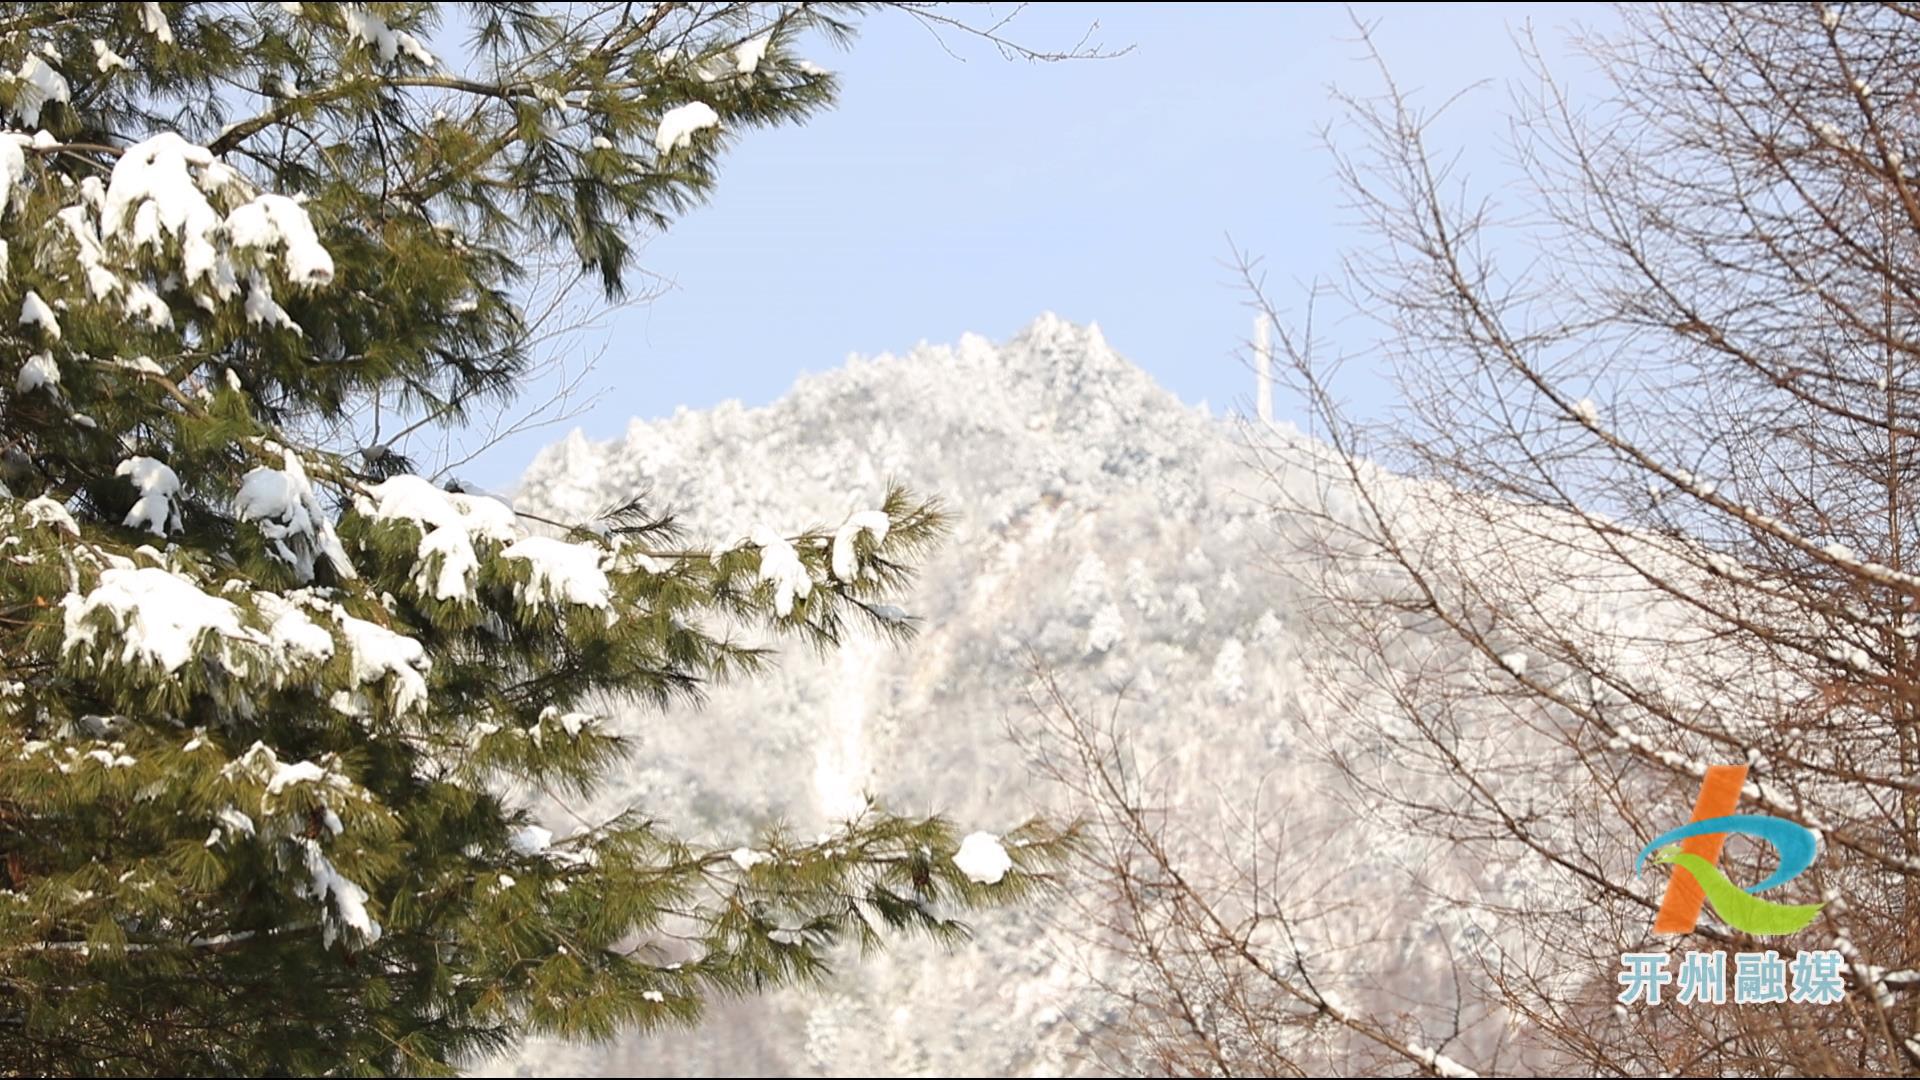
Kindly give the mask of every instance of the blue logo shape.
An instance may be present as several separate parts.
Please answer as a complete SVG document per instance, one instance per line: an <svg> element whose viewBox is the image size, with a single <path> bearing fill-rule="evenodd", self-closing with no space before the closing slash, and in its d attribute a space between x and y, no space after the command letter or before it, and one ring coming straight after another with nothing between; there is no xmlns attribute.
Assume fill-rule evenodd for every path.
<svg viewBox="0 0 1920 1080"><path fill-rule="evenodd" d="M1676 873L1685 873L1699 885L1707 901L1730 927L1760 936L1772 936L1795 932L1811 922L1825 904L1778 904L1753 895L1792 881L1810 866L1819 843L1811 829L1774 816L1737 814L1696 820L1659 835L1641 850L1634 867L1638 874L1650 856L1660 863L1674 866ZM1722 835L1731 833L1751 836L1767 841L1776 850L1780 863L1773 873L1749 889L1728 880L1711 861L1683 850L1676 842L1705 835Z"/></svg>
<svg viewBox="0 0 1920 1080"><path fill-rule="evenodd" d="M1773 873L1745 891L1752 893L1762 892L1793 880L1811 865L1817 849L1817 840L1813 832L1791 821L1767 815L1737 814L1698 820L1672 829L1649 842L1640 852L1635 864L1635 874L1640 873L1648 857L1667 844L1700 835L1730 833L1752 836L1766 841L1775 849L1780 863Z"/></svg>

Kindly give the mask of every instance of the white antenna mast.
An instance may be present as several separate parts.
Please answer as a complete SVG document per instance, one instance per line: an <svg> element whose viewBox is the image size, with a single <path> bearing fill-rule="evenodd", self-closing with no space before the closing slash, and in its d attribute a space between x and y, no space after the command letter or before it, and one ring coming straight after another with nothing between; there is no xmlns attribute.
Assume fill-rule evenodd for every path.
<svg viewBox="0 0 1920 1080"><path fill-rule="evenodd" d="M1257 417L1264 424L1270 424L1272 420L1271 328L1271 321L1267 313L1262 312L1255 317L1254 336Z"/></svg>

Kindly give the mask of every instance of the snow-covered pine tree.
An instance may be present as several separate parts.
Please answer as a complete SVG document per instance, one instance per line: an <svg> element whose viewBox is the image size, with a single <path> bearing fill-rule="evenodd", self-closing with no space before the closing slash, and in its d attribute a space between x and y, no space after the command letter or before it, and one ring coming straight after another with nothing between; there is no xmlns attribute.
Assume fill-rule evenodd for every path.
<svg viewBox="0 0 1920 1080"><path fill-rule="evenodd" d="M819 976L838 942L874 944L889 927L956 936L955 911L1028 893L1063 839L1038 822L1001 841L876 811L814 840L777 832L705 850L637 813L558 836L532 822L521 798L591 788L622 742L594 721L595 704L635 694L664 706L765 661L752 635L771 630L829 648L855 627L901 636L911 625L888 603L944 524L938 506L897 490L839 527L794 533L758 524L730 549L690 550L638 503L576 528L525 521L499 500L444 489L366 433L370 411L456 425L480 402L511 396L534 351L519 286L527 252L560 250L612 296L628 275L636 227L660 227L708 190L723 143L743 129L798 120L831 100L833 79L794 53L801 36L843 33L851 5L14 4L0 4L0 107L16 130L0 135L0 479L0 1075L437 1074L533 1030L580 1037L697 1018L705 999ZM441 19L462 28L460 64L435 59Z"/></svg>

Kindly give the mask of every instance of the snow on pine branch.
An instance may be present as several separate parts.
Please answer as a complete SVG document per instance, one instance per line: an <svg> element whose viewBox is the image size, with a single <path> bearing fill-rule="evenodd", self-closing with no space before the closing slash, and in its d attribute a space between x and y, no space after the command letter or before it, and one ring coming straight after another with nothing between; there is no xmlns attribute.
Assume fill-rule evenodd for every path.
<svg viewBox="0 0 1920 1080"><path fill-rule="evenodd" d="M258 467L245 475L234 499L233 512L240 521L253 522L280 558L294 568L301 581L313 580L316 555L323 555L341 578L352 580L356 574L329 517L316 496L299 456L283 448L283 468Z"/></svg>
<svg viewBox="0 0 1920 1080"><path fill-rule="evenodd" d="M447 491L416 475L397 475L369 487L354 500L357 512L375 522L409 522L420 532L415 583L422 593L440 600L472 600L480 561L477 546L482 541L510 542L520 535L512 509L497 499Z"/></svg>
<svg viewBox="0 0 1920 1080"><path fill-rule="evenodd" d="M65 245L86 287L83 295L66 299L116 307L120 317L157 329L171 328L176 320L154 284L176 277L198 306L210 311L242 297L242 278L247 278L246 311L258 322L266 311L284 314L263 271L277 263L286 279L298 289L325 286L334 279L334 263L299 199L260 191L211 151L172 132L161 132L123 149L105 181L90 176L69 188L78 198L53 214L62 227L54 236ZM59 144L8 131L0 134L0 212L21 201L21 186L31 178L24 148L53 149ZM38 325L47 338L58 341L61 333L51 305L31 290L20 314L22 325ZM156 261L170 244L178 251L178 266Z"/></svg>
<svg viewBox="0 0 1920 1080"><path fill-rule="evenodd" d="M230 806L218 812L216 829L208 842L232 843L246 838L268 843L284 867L305 873L291 885L294 896L315 901L322 907L323 942L328 946L344 934L359 944L371 944L381 936L381 927L369 914L367 891L340 871L309 823L316 810L327 836L337 837L346 831L333 801L372 805L371 796L342 772L337 755L327 754L319 760L284 761L266 744L256 741L246 753L224 766L220 774L242 794L242 788L258 788L258 819Z"/></svg>
<svg viewBox="0 0 1920 1080"><path fill-rule="evenodd" d="M362 697L369 686L388 686L393 713L405 716L425 704L430 663L419 640L349 614L342 605L299 593L290 598L271 592L237 589L235 596L251 595L251 610L223 596L212 595L183 573L159 566L134 566L130 560L111 555L93 588L73 591L63 598L63 658L101 668L111 665L156 677L174 676L196 660L208 661L227 674L275 688L306 677L336 654L335 631L346 647L351 690L334 694L334 708L356 717L365 713ZM329 618L332 630L300 609L302 600Z"/></svg>

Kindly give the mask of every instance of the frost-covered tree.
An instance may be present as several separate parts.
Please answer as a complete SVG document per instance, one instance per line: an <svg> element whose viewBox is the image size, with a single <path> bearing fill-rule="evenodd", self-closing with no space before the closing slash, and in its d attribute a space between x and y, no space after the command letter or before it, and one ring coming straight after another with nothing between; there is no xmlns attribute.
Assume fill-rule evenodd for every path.
<svg viewBox="0 0 1920 1080"><path fill-rule="evenodd" d="M765 663L764 634L831 648L849 631L905 637L912 622L890 603L944 525L939 506L895 489L835 528L748 523L735 545L696 551L677 543L671 520L635 500L587 523L530 522L499 501L424 479L388 431L453 426L517 392L538 351L525 292L534 259L556 252L611 297L630 279L635 238L707 194L722 147L743 130L799 120L831 100L835 80L797 54L802 42L843 35L853 4L57 4L0 4L0 217L0 980L0 1075L443 1073L532 1031L584 1038L696 1018L707 998L818 977L841 942L871 945L889 928L958 936L958 910L1027 893L1060 840L1041 823L1003 840L873 810L816 839L775 831L706 849L675 836L644 812L550 830L529 816L531 798L589 790L623 748L595 707L634 696L664 707Z"/></svg>
<svg viewBox="0 0 1920 1080"><path fill-rule="evenodd" d="M1327 443L1309 455L1271 438L1276 478L1296 467L1284 504L1324 521L1331 559L1313 565L1341 662L1322 665L1338 704L1325 726L1361 746L1343 755L1348 810L1389 836L1416 836L1430 845L1399 884L1432 905L1431 927L1398 928L1410 956L1443 955L1454 964L1445 986L1382 988L1446 1003L1392 1025L1474 1069L1604 1075L1911 1075L1920 1065L1920 582L1913 556L1920 539L1920 243L1920 13L1905 4L1624 4L1615 27L1587 36L1597 93L1548 75L1518 96L1515 182L1483 200L1433 141L1435 116L1398 88L1351 106L1340 173L1378 244L1354 257L1342 296L1381 326L1380 352L1404 392L1404 409L1368 424L1341 408L1340 358L1301 321L1284 323L1283 367ZM1714 863L1635 871L1640 846L1687 819L1712 767L1740 770L1735 811L1785 818L1819 834L1819 855L1804 874L1757 899L1819 911L1795 933L1747 933L1727 911L1787 857L1736 835ZM1834 995L1728 1007L1620 1003L1621 954L1771 951L1831 956Z"/></svg>

